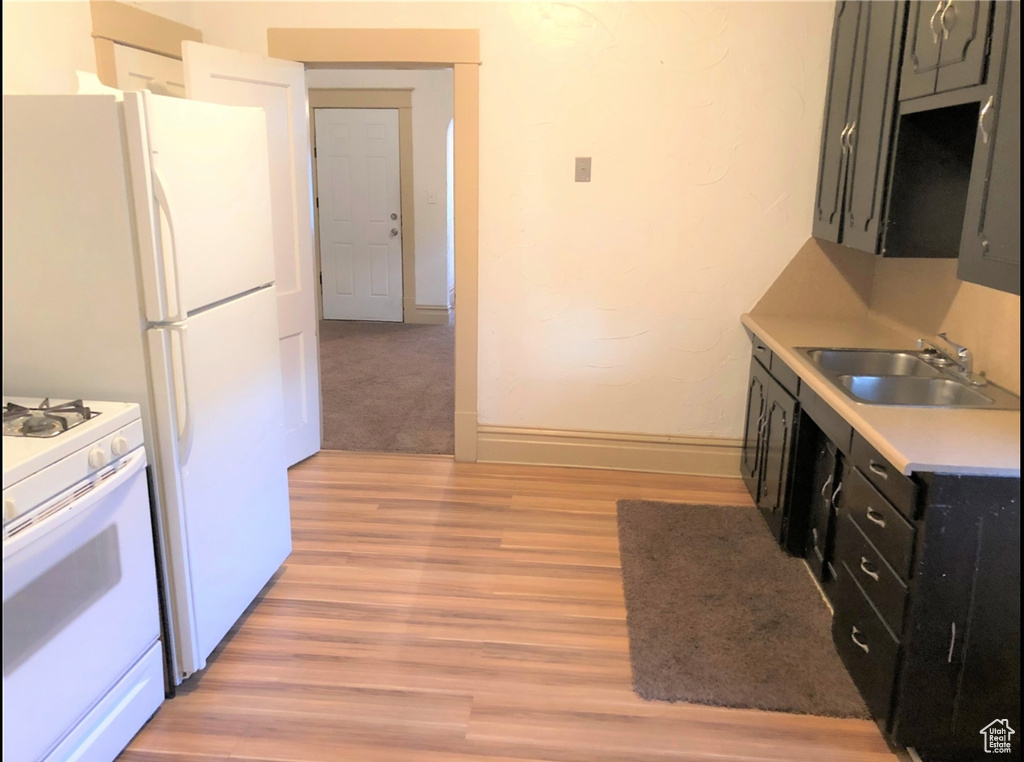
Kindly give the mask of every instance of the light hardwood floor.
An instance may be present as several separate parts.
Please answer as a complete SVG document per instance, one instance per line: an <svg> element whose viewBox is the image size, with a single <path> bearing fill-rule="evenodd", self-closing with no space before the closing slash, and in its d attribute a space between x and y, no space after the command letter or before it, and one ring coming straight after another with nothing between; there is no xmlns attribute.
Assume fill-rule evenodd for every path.
<svg viewBox="0 0 1024 762"><path fill-rule="evenodd" d="M872 722L644 701L632 692L617 544L615 501L624 497L718 504L750 504L741 480L566 469L454 463L449 457L323 452L291 470L294 553L213 656L207 669L178 690L120 756L122 762L245 760L440 762L552 760L577 762L774 760L822 762L895 760Z"/></svg>

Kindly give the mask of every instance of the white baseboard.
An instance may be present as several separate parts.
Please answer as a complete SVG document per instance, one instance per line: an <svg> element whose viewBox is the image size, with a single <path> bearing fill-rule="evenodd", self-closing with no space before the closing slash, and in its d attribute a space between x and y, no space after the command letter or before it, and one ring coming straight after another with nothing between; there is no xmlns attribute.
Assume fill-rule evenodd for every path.
<svg viewBox="0 0 1024 762"><path fill-rule="evenodd" d="M406 304L404 308L405 312L403 321L407 323L418 324L451 325L451 310L448 306L442 305L412 305Z"/></svg>
<svg viewBox="0 0 1024 762"><path fill-rule="evenodd" d="M568 466L697 475L739 477L742 442L738 439L693 437L586 431L577 431L480 425L477 430L477 460L483 462Z"/></svg>

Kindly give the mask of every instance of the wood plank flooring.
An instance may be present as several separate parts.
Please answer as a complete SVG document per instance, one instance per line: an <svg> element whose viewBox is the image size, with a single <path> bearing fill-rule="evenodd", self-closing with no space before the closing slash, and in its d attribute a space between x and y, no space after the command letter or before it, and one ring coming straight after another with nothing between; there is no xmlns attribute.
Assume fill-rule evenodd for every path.
<svg viewBox="0 0 1024 762"><path fill-rule="evenodd" d="M615 501L624 497L716 504L750 504L741 480L569 469L454 463L449 457L323 452L291 470L294 552L214 655L207 669L180 688L118 758L124 762L166 762L230 760L430 762L510 761L633 762L637 760L863 762L895 761L872 722L644 701L632 692L617 544Z"/></svg>

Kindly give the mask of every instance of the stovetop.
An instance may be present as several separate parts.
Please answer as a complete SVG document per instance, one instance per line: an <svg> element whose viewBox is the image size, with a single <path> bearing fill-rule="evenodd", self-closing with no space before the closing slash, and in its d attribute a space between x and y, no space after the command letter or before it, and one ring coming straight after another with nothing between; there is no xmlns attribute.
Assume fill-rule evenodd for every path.
<svg viewBox="0 0 1024 762"><path fill-rule="evenodd" d="M2 402L5 413L2 455L3 475L3 489L80 450L87 448L95 442L141 418L138 404L130 403L52 399L47 407L41 409L43 398L3 397ZM45 436L25 436L7 435L8 422L6 412L12 405L44 411L51 416L58 410L67 410L71 402L81 402L82 406L89 409L91 416L79 419L80 413L66 413L71 420L67 420L68 428L64 429L61 423L54 424L61 430L55 435ZM61 419L65 413L56 413ZM39 412L38 416L43 417L45 412Z"/></svg>
<svg viewBox="0 0 1024 762"><path fill-rule="evenodd" d="M8 401L3 407L2 435L12 437L49 438L61 435L100 414L87 406L80 399L67 402L54 404L47 398L33 406L28 406Z"/></svg>

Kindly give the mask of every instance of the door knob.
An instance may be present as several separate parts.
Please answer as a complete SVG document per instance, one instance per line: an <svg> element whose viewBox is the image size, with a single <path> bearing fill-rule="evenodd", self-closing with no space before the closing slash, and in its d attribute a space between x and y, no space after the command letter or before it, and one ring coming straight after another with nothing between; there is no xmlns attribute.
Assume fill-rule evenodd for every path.
<svg viewBox="0 0 1024 762"><path fill-rule="evenodd" d="M396 219L397 221L398 217L397 213L392 213L390 216L391 220L395 221Z"/></svg>
<svg viewBox="0 0 1024 762"><path fill-rule="evenodd" d="M399 232L397 228L392 228L390 232L390 237L394 237L398 235L398 231Z"/></svg>

